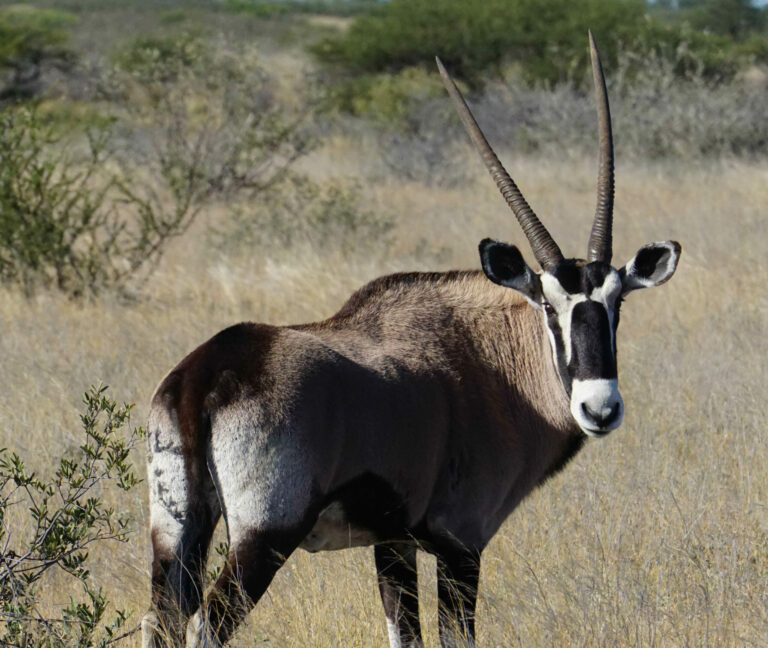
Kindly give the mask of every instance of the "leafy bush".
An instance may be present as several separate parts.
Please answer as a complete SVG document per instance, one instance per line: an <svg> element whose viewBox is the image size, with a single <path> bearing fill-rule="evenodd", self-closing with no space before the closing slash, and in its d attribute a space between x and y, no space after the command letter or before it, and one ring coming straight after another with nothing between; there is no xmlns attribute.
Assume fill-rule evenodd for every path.
<svg viewBox="0 0 768 648"><path fill-rule="evenodd" d="M29 471L20 457L7 449L0 449L0 542L2 546L0 565L0 645L51 648L106 646L126 636L125 624L130 613L120 609L107 616L108 600L102 588L93 584L88 565L89 553L95 546L110 541L127 542L130 519L104 503L105 489L114 487L129 492L138 482L130 458L131 452L144 432L140 427L128 431L132 405L120 405L108 396L106 387L98 385L84 394L85 411L80 417L84 441L74 456L61 458L53 476L45 478ZM51 587L51 579L56 572L83 593L56 612L61 598L61 579L57 588Z"/></svg>
<svg viewBox="0 0 768 648"><path fill-rule="evenodd" d="M107 284L118 282L128 266L139 264L147 251L142 235L126 231L126 223L108 199L110 191L117 188L114 178L102 174L109 130L89 133L87 155L80 159L50 127L42 123L35 109L5 110L0 117L0 210L0 280L20 284L28 295L38 286L53 286L71 294L81 294L87 290L95 291Z"/></svg>
<svg viewBox="0 0 768 648"><path fill-rule="evenodd" d="M369 12L379 4L379 0L316 0L312 1L302 0L226 0L223 5L224 10L246 13L259 17L272 17L298 13L327 14L333 15L346 16Z"/></svg>
<svg viewBox="0 0 768 648"><path fill-rule="evenodd" d="M360 72L390 71L421 64L434 67L434 56L438 55L456 74L473 83L479 82L481 73L508 60L524 61L525 73L534 79L556 81L568 78L576 65L580 75L586 59L585 35L589 27L602 36L601 47L608 61L615 57L618 43L632 38L643 18L645 6L642 0L588 0L578 3L562 0L488 0L470 3L460 0L393 0L372 14L358 17L347 32L337 37L323 40L312 48L325 61L340 63Z"/></svg>
<svg viewBox="0 0 768 648"><path fill-rule="evenodd" d="M172 238L183 234L209 202L276 190L287 169L311 147L312 140L301 126L301 117L278 102L270 87L269 78L254 64L208 50L194 36L185 34L162 38L137 38L118 57L120 67L105 87L113 105L113 119L93 120L81 136L71 131L65 136L35 108L5 109L0 116L0 281L17 284L29 295L40 287L52 287L74 296L134 288L154 269Z"/></svg>
<svg viewBox="0 0 768 648"><path fill-rule="evenodd" d="M236 12L247 13L254 16L268 18L288 14L292 12L293 6L286 2L267 2L243 0L227 0L222 7L226 10Z"/></svg>
<svg viewBox="0 0 768 648"><path fill-rule="evenodd" d="M85 143L70 137L66 139L42 119L34 108L6 109L0 116L0 233L0 281L20 285L27 296L40 287L52 287L74 296L97 293L107 288L121 287L157 262L169 238L181 233L188 222L188 210L181 206L169 212L157 201L152 202L142 197L127 175L121 176L106 169L117 162L107 148L113 133L109 125L94 127L84 134Z"/></svg>
<svg viewBox="0 0 768 648"><path fill-rule="evenodd" d="M752 33L764 30L768 21L768 12L764 9L759 8L750 0L696 0L680 3L680 8L674 12L666 12L669 19L688 22L695 29L740 38Z"/></svg>
<svg viewBox="0 0 768 648"><path fill-rule="evenodd" d="M300 108L288 106L278 99L273 81L256 62L238 52L211 51L195 36L186 33L164 37L135 39L117 58L124 75L119 81L119 87L133 123L132 140L140 140L146 146L129 148L141 167L156 161L159 173L180 210L194 217L211 198L230 199L236 194L247 194L249 198L275 188L296 160L312 149L314 141L305 125L307 96L295 96Z"/></svg>
<svg viewBox="0 0 768 648"><path fill-rule="evenodd" d="M46 64L65 66L73 61L73 52L68 46L69 35L66 28L75 23L75 17L67 12L51 9L39 9L24 5L14 5L0 9L0 68L10 72L0 93L0 98L7 98L11 96L26 96L36 93L42 66Z"/></svg>
<svg viewBox="0 0 768 648"><path fill-rule="evenodd" d="M566 81L581 83L587 79L588 55L585 38L590 27L598 39L604 64L614 66L621 51L661 55L678 61L682 74L692 71L679 54L681 47L691 53L691 58L703 63L703 74L714 77L729 77L743 64L750 51L728 37L693 28L687 23L665 22L648 15L646 3L641 0L587 0L577 3L570 0L482 0L470 3L463 0L392 0L373 13L358 17L347 31L340 35L321 40L310 48L325 62L338 64L357 73L392 72L420 64L434 70L434 56L439 55L452 72L477 87L489 72L498 72L503 63L517 63L524 78L531 82L557 83Z"/></svg>
<svg viewBox="0 0 768 648"><path fill-rule="evenodd" d="M161 36L151 35L142 35L134 38L118 52L115 58L118 67L132 75L136 80L145 85L156 84L165 84L179 81L185 72L210 61L210 53L198 36L190 32L182 32L177 34Z"/></svg>
<svg viewBox="0 0 768 648"><path fill-rule="evenodd" d="M679 159L688 163L722 157L765 157L768 146L768 113L765 109L765 90L762 84L736 78L716 82L701 74L701 65L690 57L692 71L682 78L679 73L679 62L651 54L648 58L625 52L608 78L616 150L620 160L629 157ZM594 97L591 90L567 83L550 86L525 84L516 79L489 81L483 90L469 94L469 102L485 133L500 154L515 155L544 152L545 156L594 155L597 147ZM479 169L466 152L469 142L449 99L445 96L427 97L410 105L403 118L395 124L345 121L344 129L359 129L359 137L372 137L375 141L369 146L379 152L381 159L395 176L425 184L453 186L464 181Z"/></svg>
<svg viewBox="0 0 768 648"><path fill-rule="evenodd" d="M369 117L375 121L388 124L401 125L415 106L432 97L442 97L444 93L443 85L438 76L417 67L410 67L396 73L384 73L373 75L364 75L336 85L330 92L330 100L332 105L350 114Z"/></svg>

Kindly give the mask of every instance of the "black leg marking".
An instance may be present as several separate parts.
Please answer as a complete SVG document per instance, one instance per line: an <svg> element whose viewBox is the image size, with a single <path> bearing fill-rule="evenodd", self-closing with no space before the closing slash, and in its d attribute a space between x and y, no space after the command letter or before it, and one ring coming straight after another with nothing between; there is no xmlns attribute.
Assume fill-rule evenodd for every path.
<svg viewBox="0 0 768 648"><path fill-rule="evenodd" d="M153 533L152 596L153 607L157 611L162 632L167 635L169 647L183 645L187 619L201 605L203 590L203 577L209 545L219 516L218 511L210 511L207 507L203 507L184 521L184 530L175 548L169 551ZM164 645L163 640L156 637L155 644L159 646Z"/></svg>
<svg viewBox="0 0 768 648"><path fill-rule="evenodd" d="M380 594L386 616L389 622L388 629L391 634L394 630L399 633L399 644L402 648L421 646L421 633L419 621L416 547L408 543L375 544L374 553Z"/></svg>
<svg viewBox="0 0 768 648"><path fill-rule="evenodd" d="M152 538L153 551L152 572L152 603L159 616L162 629L168 637L170 646L182 646L187 619L199 608L203 598L203 580L208 551L220 513L203 505L183 520L184 530L175 548L170 550L159 542L154 532Z"/></svg>
<svg viewBox="0 0 768 648"><path fill-rule="evenodd" d="M437 555L438 581L439 629L442 648L452 648L457 645L456 639L474 646L475 630L475 612L479 580L480 552L469 548L453 547L439 551Z"/></svg>
<svg viewBox="0 0 768 648"><path fill-rule="evenodd" d="M210 632L220 644L224 644L264 593L278 570L298 545L312 526L310 523L294 530L265 532L253 531L231 548L224 568L208 596L204 621Z"/></svg>

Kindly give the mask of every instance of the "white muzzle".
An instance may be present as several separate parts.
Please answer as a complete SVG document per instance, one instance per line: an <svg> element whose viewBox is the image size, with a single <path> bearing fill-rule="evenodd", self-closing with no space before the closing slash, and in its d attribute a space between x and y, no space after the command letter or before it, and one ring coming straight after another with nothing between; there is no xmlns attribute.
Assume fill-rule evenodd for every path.
<svg viewBox="0 0 768 648"><path fill-rule="evenodd" d="M617 379L590 379L588 380L573 380L571 395L571 411L572 415L580 427L588 436L597 437L603 436L620 425L623 419L624 407L623 400L619 392Z"/></svg>

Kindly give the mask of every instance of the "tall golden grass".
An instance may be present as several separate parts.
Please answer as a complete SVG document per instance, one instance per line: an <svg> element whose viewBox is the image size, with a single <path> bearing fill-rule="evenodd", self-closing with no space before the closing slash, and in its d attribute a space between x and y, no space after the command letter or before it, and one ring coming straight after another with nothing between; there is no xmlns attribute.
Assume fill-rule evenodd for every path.
<svg viewBox="0 0 768 648"><path fill-rule="evenodd" d="M647 241L674 238L683 244L683 258L674 280L655 290L632 295L625 306L619 337L620 377L627 407L625 424L604 441L591 441L566 470L528 498L510 518L484 553L478 619L480 646L760 646L768 636L768 458L764 436L766 295L764 215L768 204L768 165L734 162L682 165L619 164L614 259L619 264ZM107 299L81 304L47 292L30 301L10 291L0 292L2 372L0 376L1 444L33 457L41 470L76 443L78 395L96 379L108 383L119 398L137 403L135 422L142 422L153 387L186 352L226 325L246 319L280 324L330 316L354 288L380 273L396 270L477 266L475 243L488 234L524 245L521 233L470 150L465 163L475 171L469 185L449 190L399 183L375 170L363 178L367 200L396 217L395 244L389 257L369 259L376 241L361 241L360 255L333 255L307 246L300 254L226 257L207 251L204 224L176 243L136 304ZM380 611L371 551L362 549L310 557L300 551L289 560L232 644L236 646L366 646L387 644L384 618ZM567 254L583 255L593 205L594 161L517 158L508 154L508 165ZM149 595L146 493L119 504L133 512L137 528L130 544L103 548L95 557L94 574L114 602L142 614ZM339 159L338 169L349 169L370 153L341 138L329 144L304 166L317 177L328 175L329 161ZM436 646L433 560L423 556L421 566L426 645ZM441 253L435 256L414 243L422 238ZM136 635L125 645L139 645Z"/></svg>

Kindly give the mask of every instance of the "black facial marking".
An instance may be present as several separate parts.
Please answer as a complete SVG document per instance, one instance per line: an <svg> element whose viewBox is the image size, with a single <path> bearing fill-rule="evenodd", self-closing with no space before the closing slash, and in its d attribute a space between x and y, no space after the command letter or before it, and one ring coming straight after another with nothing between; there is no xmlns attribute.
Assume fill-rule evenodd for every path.
<svg viewBox="0 0 768 648"><path fill-rule="evenodd" d="M614 334L614 342L613 349L614 357L617 357L616 337L616 333L620 320L620 314L621 304L623 300L620 296L616 300L614 308L613 328Z"/></svg>
<svg viewBox="0 0 768 648"><path fill-rule="evenodd" d="M610 266L602 262L594 262L587 265L583 268L583 287L585 294L589 294L593 289L602 286L606 277L610 270Z"/></svg>
<svg viewBox="0 0 768 648"><path fill-rule="evenodd" d="M570 294L577 294L582 292L582 285L581 268L570 262L566 262L558 265L554 272L555 277L566 292Z"/></svg>
<svg viewBox="0 0 768 648"><path fill-rule="evenodd" d="M594 288L602 286L611 269L610 265L599 261L583 265L574 260L568 260L558 265L553 274L564 290L570 294L584 294L588 296Z"/></svg>
<svg viewBox="0 0 768 648"><path fill-rule="evenodd" d="M617 377L616 362L611 342L611 328L605 308L596 302L586 301L577 304L573 310L571 325L571 359L569 367L569 373L573 379L582 380L600 378L611 379Z"/></svg>

